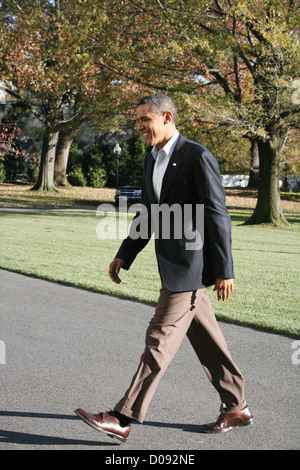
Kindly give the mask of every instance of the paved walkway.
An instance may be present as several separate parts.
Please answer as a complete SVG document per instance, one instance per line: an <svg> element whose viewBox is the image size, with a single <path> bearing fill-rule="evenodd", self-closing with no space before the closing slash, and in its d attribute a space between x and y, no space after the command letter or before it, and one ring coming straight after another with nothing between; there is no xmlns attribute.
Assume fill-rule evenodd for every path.
<svg viewBox="0 0 300 470"><path fill-rule="evenodd" d="M94 412L114 406L128 386L144 347L144 332L153 313L153 307L144 304L61 285L1 270L0 272L0 450L50 449L71 450L90 450L123 451L146 450L188 451L230 449L300 449L299 430L299 378L300 366L292 363L293 339L224 323L220 323L232 354L246 378L246 395L255 415L254 425L217 436L196 433L199 423L215 420L218 414L219 399L200 366L188 341L184 342L161 381L151 404L144 424L134 424L129 440L120 446L113 440L87 426L76 417L73 411L79 407Z"/></svg>

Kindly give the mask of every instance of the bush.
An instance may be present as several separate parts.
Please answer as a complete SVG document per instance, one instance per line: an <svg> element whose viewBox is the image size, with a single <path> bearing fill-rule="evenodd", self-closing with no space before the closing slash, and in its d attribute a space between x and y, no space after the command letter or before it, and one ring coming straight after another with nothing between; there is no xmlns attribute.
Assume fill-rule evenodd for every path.
<svg viewBox="0 0 300 470"><path fill-rule="evenodd" d="M0 183L2 183L5 179L6 177L4 168L4 164L0 162Z"/></svg>
<svg viewBox="0 0 300 470"><path fill-rule="evenodd" d="M103 168L91 167L88 172L88 182L90 186L100 188L105 186L107 180L106 176L106 172Z"/></svg>
<svg viewBox="0 0 300 470"><path fill-rule="evenodd" d="M96 144L91 148L91 152L89 156L86 160L86 173L87 177L88 185L92 187L104 187L107 181L107 173L104 167L102 160L103 155Z"/></svg>
<svg viewBox="0 0 300 470"><path fill-rule="evenodd" d="M72 169L68 174L68 180L71 185L76 186L85 186L87 183L87 181L83 173L81 166L77 165L73 165Z"/></svg>
<svg viewBox="0 0 300 470"><path fill-rule="evenodd" d="M39 167L40 163L38 154L34 153L30 156L30 157L27 163L27 167L28 179L30 181L36 182L38 181L39 171Z"/></svg>

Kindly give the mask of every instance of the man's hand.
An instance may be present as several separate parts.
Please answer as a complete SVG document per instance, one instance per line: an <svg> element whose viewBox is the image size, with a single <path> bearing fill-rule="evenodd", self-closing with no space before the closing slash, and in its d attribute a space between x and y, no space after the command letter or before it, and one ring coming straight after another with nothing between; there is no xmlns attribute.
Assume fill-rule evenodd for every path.
<svg viewBox="0 0 300 470"><path fill-rule="evenodd" d="M112 281L118 284L122 281L121 280L118 275L123 264L125 263L124 260L123 260L119 258L115 258L110 264L109 269L109 275Z"/></svg>
<svg viewBox="0 0 300 470"><path fill-rule="evenodd" d="M234 289L234 283L233 279L228 279L216 278L215 284L214 291L218 291L217 292L218 301L222 300L225 301L227 300Z"/></svg>

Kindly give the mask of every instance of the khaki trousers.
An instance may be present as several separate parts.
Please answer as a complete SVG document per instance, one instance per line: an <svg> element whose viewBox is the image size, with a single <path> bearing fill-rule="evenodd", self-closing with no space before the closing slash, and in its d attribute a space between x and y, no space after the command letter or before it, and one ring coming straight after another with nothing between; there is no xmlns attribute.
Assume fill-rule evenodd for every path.
<svg viewBox="0 0 300 470"><path fill-rule="evenodd" d="M133 378L130 386L125 395L113 409L124 415L142 423L154 393L162 376L182 342L186 334L200 361L209 379L220 395L221 401L221 408L224 413L239 411L246 405L244 397L244 378L233 361L228 350L225 340L214 315L206 288L191 292L172 293L162 286L154 316L150 322L146 334L146 346L136 373Z"/></svg>

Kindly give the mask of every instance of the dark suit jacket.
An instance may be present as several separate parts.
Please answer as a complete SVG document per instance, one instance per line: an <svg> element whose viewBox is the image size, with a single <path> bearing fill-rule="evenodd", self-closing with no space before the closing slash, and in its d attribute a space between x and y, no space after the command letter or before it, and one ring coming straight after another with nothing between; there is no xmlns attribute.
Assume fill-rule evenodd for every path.
<svg viewBox="0 0 300 470"><path fill-rule="evenodd" d="M160 205L166 204L170 207L174 204L181 207L183 214L185 206L191 208L193 230L197 230L196 221L196 204L203 204L204 212L204 244L200 243L197 249L187 249L189 239L182 229L182 236L173 236L174 222L170 216L170 237L167 239L155 234L155 248L160 276L163 283L167 289L174 292L191 291L214 284L216 277L227 278L234 278L231 248L231 221L225 205L225 194L217 162L213 155L203 146L187 139L180 135L171 157L163 179L160 200ZM133 238L129 235L122 243L116 257L121 258L125 261L123 268L128 270L137 255L146 245L151 237L150 221L153 208L157 206L152 183L152 175L154 164L154 157L149 153L145 159L142 200L147 210L149 229L147 236L143 238Z"/></svg>

